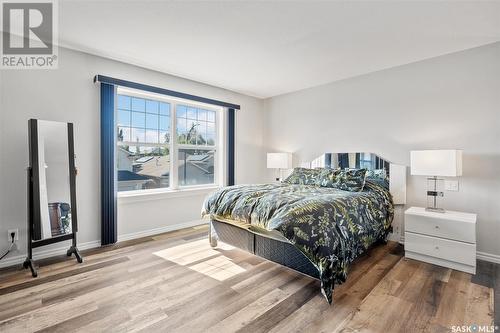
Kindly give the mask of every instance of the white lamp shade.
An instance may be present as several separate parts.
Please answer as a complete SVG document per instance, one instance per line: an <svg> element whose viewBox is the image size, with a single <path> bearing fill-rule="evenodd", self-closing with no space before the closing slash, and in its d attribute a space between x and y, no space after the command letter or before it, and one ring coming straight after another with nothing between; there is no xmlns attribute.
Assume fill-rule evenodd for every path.
<svg viewBox="0 0 500 333"><path fill-rule="evenodd" d="M439 176L448 177L456 177L462 175L462 150L423 150L421 151L411 151L411 175Z"/></svg>
<svg viewBox="0 0 500 333"><path fill-rule="evenodd" d="M292 154L290 153L267 153L267 168L285 169L289 169L292 168Z"/></svg>

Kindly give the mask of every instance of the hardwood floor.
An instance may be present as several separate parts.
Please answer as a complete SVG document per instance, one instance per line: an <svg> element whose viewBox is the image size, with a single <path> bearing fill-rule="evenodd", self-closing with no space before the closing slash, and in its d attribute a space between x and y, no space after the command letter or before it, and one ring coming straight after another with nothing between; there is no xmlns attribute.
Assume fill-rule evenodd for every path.
<svg viewBox="0 0 500 333"><path fill-rule="evenodd" d="M81 264L63 257L40 262L39 277L34 280L28 272L19 268L0 271L0 332L115 332L132 331L155 332L418 332L451 332L451 325L493 325L493 288L471 282L471 275L403 258L401 246L392 242L387 245L374 248L355 262L346 283L335 288L333 306L329 306L320 293L318 281L278 265L222 244L220 248L210 249L206 235L208 229L204 226L169 233L84 252L85 263Z"/></svg>

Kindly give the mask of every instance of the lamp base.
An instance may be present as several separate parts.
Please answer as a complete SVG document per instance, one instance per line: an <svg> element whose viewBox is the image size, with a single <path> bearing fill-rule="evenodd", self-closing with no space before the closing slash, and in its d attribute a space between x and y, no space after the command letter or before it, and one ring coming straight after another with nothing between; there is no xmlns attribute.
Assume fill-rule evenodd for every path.
<svg viewBox="0 0 500 333"><path fill-rule="evenodd" d="M445 209L438 207L438 197L442 197L444 196L444 192L443 191L438 189L438 182L442 182L444 180L437 178L435 175L434 177L428 178L428 188L429 186L429 182L432 182L433 184L432 188L427 190L427 194L428 200L426 211L440 213L445 213Z"/></svg>
<svg viewBox="0 0 500 333"><path fill-rule="evenodd" d="M428 208L425 208L426 211L440 213L445 213L446 211L442 208L426 207Z"/></svg>

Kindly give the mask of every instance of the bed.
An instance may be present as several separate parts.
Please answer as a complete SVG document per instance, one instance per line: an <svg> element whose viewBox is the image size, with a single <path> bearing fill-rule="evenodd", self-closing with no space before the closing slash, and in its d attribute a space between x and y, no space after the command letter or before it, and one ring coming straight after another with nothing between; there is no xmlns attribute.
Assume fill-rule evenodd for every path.
<svg viewBox="0 0 500 333"><path fill-rule="evenodd" d="M347 280L349 266L353 260L377 242L385 242L390 231L394 213L394 205L405 203L406 168L389 162L372 153L326 153L305 166L304 170L295 170L285 182L268 184L235 185L221 188L208 196L204 203L202 215L210 217L209 239L211 246L216 247L218 240L321 280L321 292L331 304L334 286ZM363 173L363 183L361 187L349 178L348 185L353 187L338 186L339 175L359 175ZM334 188L328 180L338 180ZM300 180L296 181L295 176L299 175Z"/></svg>

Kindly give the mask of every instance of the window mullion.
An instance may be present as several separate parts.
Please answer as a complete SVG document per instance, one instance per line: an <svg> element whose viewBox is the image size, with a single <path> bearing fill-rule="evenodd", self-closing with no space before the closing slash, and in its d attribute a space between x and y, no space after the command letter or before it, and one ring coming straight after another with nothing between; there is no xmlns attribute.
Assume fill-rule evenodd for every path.
<svg viewBox="0 0 500 333"><path fill-rule="evenodd" d="M178 189L178 174L177 176L178 168L178 156L177 141L176 124L177 120L176 119L176 115L177 103L172 102L170 122L170 171L169 180L171 189Z"/></svg>

